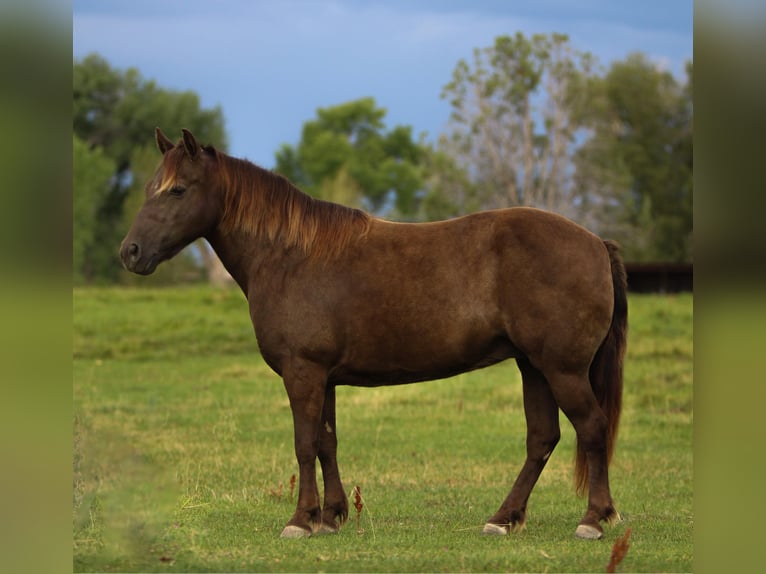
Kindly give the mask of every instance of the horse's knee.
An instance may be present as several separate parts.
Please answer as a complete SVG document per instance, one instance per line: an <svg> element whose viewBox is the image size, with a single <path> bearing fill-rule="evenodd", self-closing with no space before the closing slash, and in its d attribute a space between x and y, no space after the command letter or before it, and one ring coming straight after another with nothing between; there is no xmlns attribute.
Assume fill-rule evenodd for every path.
<svg viewBox="0 0 766 574"><path fill-rule="evenodd" d="M547 461L560 440L560 433L559 429L555 429L544 435L529 436L527 440L527 454L529 458L538 460Z"/></svg>

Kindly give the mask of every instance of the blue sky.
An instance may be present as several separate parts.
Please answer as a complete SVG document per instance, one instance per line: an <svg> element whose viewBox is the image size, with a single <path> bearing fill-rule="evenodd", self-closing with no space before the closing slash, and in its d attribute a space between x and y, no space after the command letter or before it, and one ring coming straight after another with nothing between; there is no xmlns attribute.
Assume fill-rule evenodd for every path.
<svg viewBox="0 0 766 574"><path fill-rule="evenodd" d="M315 117L316 109L371 95L387 110L386 125L406 124L434 139L445 129L450 106L438 96L460 58L469 58L474 47L489 47L500 34L561 32L569 35L574 48L593 53L604 66L638 50L682 79L684 63L693 57L693 0L675 0L631 2L616 0L538 0L534 1L492 0L355 0L133 0L129 1L73 0L73 57L79 58L96 51L118 68L137 67L146 79L154 79L162 87L197 91L205 108L220 104L224 112L230 153L273 168L275 152L282 143L298 143L303 123Z"/></svg>

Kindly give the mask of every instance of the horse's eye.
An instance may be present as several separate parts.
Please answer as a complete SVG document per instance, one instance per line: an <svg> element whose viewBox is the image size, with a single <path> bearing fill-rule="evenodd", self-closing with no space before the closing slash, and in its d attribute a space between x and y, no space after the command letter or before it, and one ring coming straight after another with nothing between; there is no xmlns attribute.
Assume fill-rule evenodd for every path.
<svg viewBox="0 0 766 574"><path fill-rule="evenodd" d="M169 189L169 193L175 196L179 196L183 195L186 190L186 188L182 186L176 186Z"/></svg>

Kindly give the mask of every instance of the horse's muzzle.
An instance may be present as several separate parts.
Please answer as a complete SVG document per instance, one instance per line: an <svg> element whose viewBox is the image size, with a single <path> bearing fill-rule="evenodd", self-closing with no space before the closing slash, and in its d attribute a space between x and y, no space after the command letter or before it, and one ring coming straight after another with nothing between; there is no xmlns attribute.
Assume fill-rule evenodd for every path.
<svg viewBox="0 0 766 574"><path fill-rule="evenodd" d="M151 257L147 259L142 257L143 254L140 245L134 242L123 241L120 251L120 255L123 265L127 270L138 274L145 275L151 274L155 270L157 262L157 257Z"/></svg>

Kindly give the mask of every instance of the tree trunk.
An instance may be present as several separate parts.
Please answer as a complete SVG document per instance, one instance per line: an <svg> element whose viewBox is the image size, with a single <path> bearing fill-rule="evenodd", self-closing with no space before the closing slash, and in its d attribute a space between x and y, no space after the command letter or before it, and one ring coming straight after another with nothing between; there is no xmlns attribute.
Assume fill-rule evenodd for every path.
<svg viewBox="0 0 766 574"><path fill-rule="evenodd" d="M206 241L201 240L197 243L209 283L217 287L225 287L233 284L234 280L225 268L218 257Z"/></svg>

